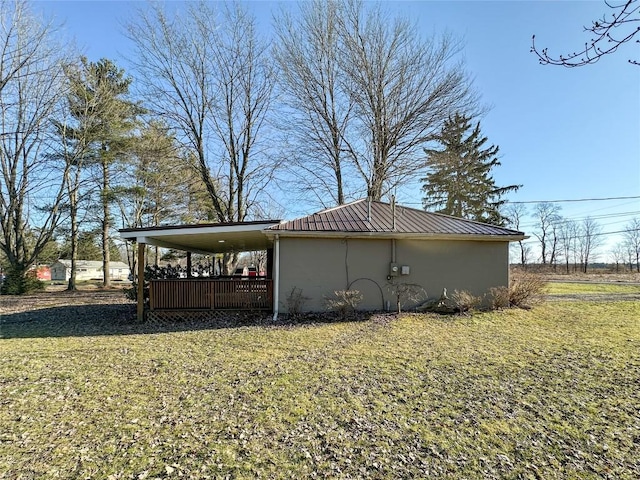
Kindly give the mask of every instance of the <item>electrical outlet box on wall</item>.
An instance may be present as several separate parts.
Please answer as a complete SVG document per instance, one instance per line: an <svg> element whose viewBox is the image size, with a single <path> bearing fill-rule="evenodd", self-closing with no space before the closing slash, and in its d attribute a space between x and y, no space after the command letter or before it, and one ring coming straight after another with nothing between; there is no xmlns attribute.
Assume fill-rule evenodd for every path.
<svg viewBox="0 0 640 480"><path fill-rule="evenodd" d="M409 275L410 273L410 266L406 265L403 265L401 268L401 274L404 275Z"/></svg>

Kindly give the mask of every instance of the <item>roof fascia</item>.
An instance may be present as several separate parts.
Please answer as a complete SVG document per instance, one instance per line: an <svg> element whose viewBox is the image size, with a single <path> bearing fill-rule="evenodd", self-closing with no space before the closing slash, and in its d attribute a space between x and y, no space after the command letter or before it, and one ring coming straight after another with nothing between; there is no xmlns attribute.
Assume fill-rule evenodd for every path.
<svg viewBox="0 0 640 480"><path fill-rule="evenodd" d="M281 237L298 238L334 238L391 239L432 240L469 241L497 241L510 242L524 240L531 237L524 235L507 235L447 234L409 233L387 232L300 232L276 230L265 230L266 237L273 238L276 234Z"/></svg>
<svg viewBox="0 0 640 480"><path fill-rule="evenodd" d="M263 231L267 228L278 224L281 222L264 222L262 223L256 223L241 225L218 225L202 227L196 226L174 227L163 229L155 227L152 229L139 228L141 229L126 229L120 230L120 237L129 240L134 240L141 237L151 235L154 237L160 237L170 235L184 235L207 234L240 233L250 231Z"/></svg>

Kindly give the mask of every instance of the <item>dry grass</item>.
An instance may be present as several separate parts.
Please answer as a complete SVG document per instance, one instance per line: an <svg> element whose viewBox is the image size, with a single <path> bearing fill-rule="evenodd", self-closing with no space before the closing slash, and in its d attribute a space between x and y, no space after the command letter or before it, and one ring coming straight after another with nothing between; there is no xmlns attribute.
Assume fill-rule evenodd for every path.
<svg viewBox="0 0 640 480"><path fill-rule="evenodd" d="M100 306L101 316L112 308L123 308L116 318L74 315L74 328L57 327L55 313L70 315L64 307L50 305L22 324L20 315L4 315L0 347L0 478L201 478L595 478L639 479L640 463L637 450L640 439L640 302L553 302L528 311L518 310L477 314L470 318L424 315L380 316L368 321L304 325L185 329L180 325L142 326L130 322L124 310L131 305Z"/></svg>

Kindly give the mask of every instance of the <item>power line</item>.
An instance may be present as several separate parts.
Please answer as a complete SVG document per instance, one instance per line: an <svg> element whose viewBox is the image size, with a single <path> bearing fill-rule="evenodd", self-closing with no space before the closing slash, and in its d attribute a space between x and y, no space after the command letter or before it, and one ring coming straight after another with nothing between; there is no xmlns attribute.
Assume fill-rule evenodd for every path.
<svg viewBox="0 0 640 480"><path fill-rule="evenodd" d="M626 229L628 230L623 230L607 232L595 232L587 235L581 234L583 235L578 235L571 237L574 239L581 239L589 237L604 236L612 235L616 234L632 232L640 231L640 229ZM523 241L522 244L540 244L540 241L536 239L530 239L532 240Z"/></svg>
<svg viewBox="0 0 640 480"><path fill-rule="evenodd" d="M547 200L514 201L506 200L505 203L512 204L526 204L549 203L567 203L601 201L626 200L629 199L640 199L640 196L623 196L621 197L609 197L591 198L569 199ZM423 205L422 202L400 202L404 205Z"/></svg>
<svg viewBox="0 0 640 480"><path fill-rule="evenodd" d="M628 212L612 213L607 214L597 215L592 215L585 217L576 217L568 218L562 217L559 221L553 222L555 225L566 224L570 222L575 222L585 220L588 218L592 220L615 218L616 217L622 217L635 216L640 215L640 211L632 211ZM539 222L536 222L534 217L534 221L520 225L520 228L533 228L539 226ZM620 220L616 222L612 222L612 224L619 223L627 220Z"/></svg>
<svg viewBox="0 0 640 480"><path fill-rule="evenodd" d="M622 197L612 197L590 198L572 199L550 200L541 200L519 201L508 201L505 203L516 204L523 204L546 203L564 203L577 202L600 201L620 200L631 199L640 199L640 196L624 196Z"/></svg>

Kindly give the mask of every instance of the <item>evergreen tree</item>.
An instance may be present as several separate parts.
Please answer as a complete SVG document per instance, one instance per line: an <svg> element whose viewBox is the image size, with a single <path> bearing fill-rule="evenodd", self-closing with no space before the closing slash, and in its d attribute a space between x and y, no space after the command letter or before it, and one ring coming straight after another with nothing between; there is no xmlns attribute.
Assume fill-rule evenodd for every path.
<svg viewBox="0 0 640 480"><path fill-rule="evenodd" d="M111 205L120 190L114 186L115 166L122 163L130 156L135 144L134 132L138 125L137 117L144 112L139 105L129 100L129 88L132 80L110 60L104 59L94 63L82 57L81 64L76 68L69 68L67 74L70 86L68 100L71 117L75 120L73 128L65 124L64 135L72 140L71 144L80 154L75 162L79 169L89 167L95 168L101 207L100 220L101 226L103 271L108 273L111 254L111 244L110 231L112 223ZM106 288L110 286L110 276L105 272L103 284ZM79 175L78 170L73 184L78 187ZM76 225L75 234L79 232Z"/></svg>
<svg viewBox="0 0 640 480"><path fill-rule="evenodd" d="M497 225L504 225L506 218L498 211L505 202L502 198L506 193L517 190L520 186L514 185L503 187L496 186L490 170L500 165L497 157L499 146L484 147L488 139L481 134L479 121L473 128L470 117L457 114L446 121L436 140L442 145L443 149L426 149L428 173L421 181L425 183L421 189L424 193L423 204L425 210L434 210L441 213Z"/></svg>

